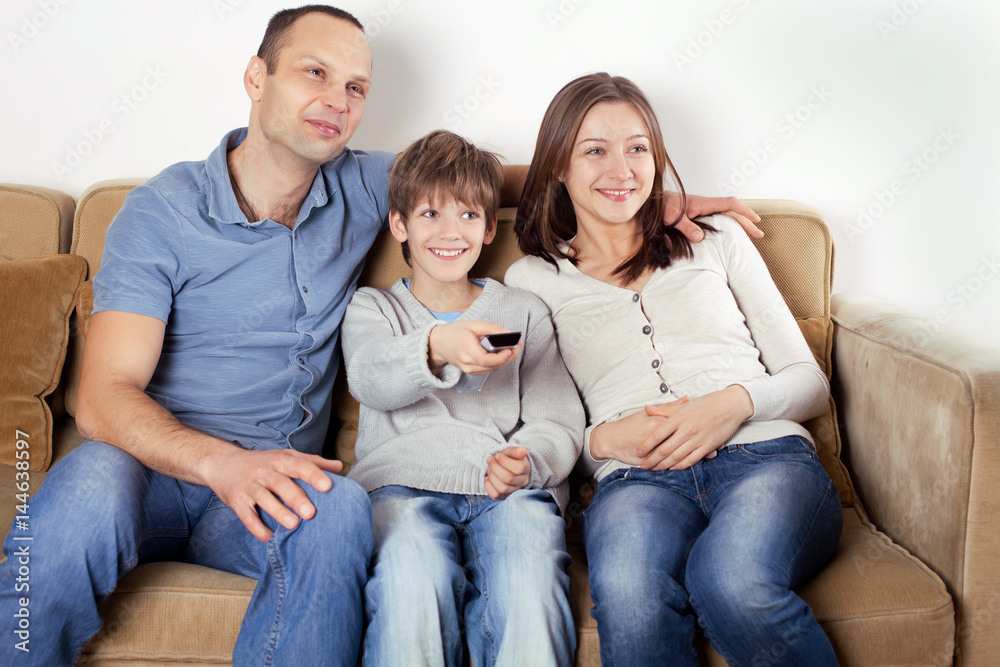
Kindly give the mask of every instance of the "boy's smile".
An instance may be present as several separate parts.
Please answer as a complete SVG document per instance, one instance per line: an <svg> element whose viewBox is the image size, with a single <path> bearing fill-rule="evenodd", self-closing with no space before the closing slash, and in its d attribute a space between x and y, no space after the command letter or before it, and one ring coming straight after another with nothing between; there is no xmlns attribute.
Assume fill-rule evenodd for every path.
<svg viewBox="0 0 1000 667"><path fill-rule="evenodd" d="M481 206L471 206L456 200L453 196L444 194L427 201L422 201L404 218L394 210L390 215L390 231L397 240L408 244L413 275L410 287L411 293L427 307L438 312L465 309L451 305L468 306L482 289L468 281L468 274L478 258L483 245L492 241L496 231L495 220L487 220Z"/></svg>

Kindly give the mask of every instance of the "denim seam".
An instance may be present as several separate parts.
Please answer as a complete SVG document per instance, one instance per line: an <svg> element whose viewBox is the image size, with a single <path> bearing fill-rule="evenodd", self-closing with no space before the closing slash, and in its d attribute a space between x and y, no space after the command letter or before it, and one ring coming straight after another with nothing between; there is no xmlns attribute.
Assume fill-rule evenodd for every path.
<svg viewBox="0 0 1000 667"><path fill-rule="evenodd" d="M473 563L480 574L482 582L482 586L479 590L479 594L483 601L484 609L481 624L481 628L489 648L489 659L488 664L495 664L496 660L495 639L489 629L487 619L491 610L486 574L482 567L481 562L478 543L475 528L470 517L466 527L471 539Z"/></svg>
<svg viewBox="0 0 1000 667"><path fill-rule="evenodd" d="M275 580L278 596L275 608L275 614L264 658L264 665L271 665L276 647L278 634L286 591L285 586L285 575L275 542L276 534L267 542L267 553Z"/></svg>

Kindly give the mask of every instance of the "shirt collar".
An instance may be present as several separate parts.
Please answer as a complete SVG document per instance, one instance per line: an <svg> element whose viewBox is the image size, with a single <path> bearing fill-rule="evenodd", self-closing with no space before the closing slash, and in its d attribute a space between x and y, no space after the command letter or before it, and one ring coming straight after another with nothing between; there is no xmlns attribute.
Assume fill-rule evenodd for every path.
<svg viewBox="0 0 1000 667"><path fill-rule="evenodd" d="M227 157L228 152L240 145L246 138L248 129L244 127L231 131L225 135L217 148L211 153L206 161L206 171L209 181L209 215L220 222L228 224L247 224L246 216L239 207L230 179ZM333 169L349 150L345 148L335 159L318 169L309 193L306 197L295 224L306 218L314 207L320 207L326 204L330 197L330 180L327 176L327 170Z"/></svg>

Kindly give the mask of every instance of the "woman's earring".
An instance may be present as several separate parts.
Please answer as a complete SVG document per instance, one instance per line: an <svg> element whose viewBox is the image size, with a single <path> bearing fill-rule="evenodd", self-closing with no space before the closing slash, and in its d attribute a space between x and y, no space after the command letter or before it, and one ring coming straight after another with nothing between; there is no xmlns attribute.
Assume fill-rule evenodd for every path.
<svg viewBox="0 0 1000 667"><path fill-rule="evenodd" d="M558 182L562 183L563 182L563 178L560 176L558 177L557 178Z"/></svg>

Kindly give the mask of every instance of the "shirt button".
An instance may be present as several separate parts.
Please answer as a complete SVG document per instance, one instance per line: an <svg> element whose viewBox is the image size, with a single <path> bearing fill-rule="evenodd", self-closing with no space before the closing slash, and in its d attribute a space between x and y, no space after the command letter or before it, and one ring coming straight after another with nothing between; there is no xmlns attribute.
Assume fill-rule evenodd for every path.
<svg viewBox="0 0 1000 667"><path fill-rule="evenodd" d="M662 383L659 388L662 394L663 392L664 394L668 392L668 386L664 383Z"/></svg>
<svg viewBox="0 0 1000 667"><path fill-rule="evenodd" d="M633 302L637 302L640 300L640 296L637 292L636 294L634 294L632 298Z"/></svg>
<svg viewBox="0 0 1000 667"><path fill-rule="evenodd" d="M303 286L302 289L304 293L308 293L309 291L307 286Z"/></svg>
<svg viewBox="0 0 1000 667"><path fill-rule="evenodd" d="M657 369L660 365L660 361L658 360L653 360L651 364L652 368Z"/></svg>
<svg viewBox="0 0 1000 667"><path fill-rule="evenodd" d="M651 326L647 325L643 327L642 332L643 334L648 335L651 333Z"/></svg>
<svg viewBox="0 0 1000 667"><path fill-rule="evenodd" d="M305 361L302 357L298 357L297 360L300 365L305 365Z"/></svg>

